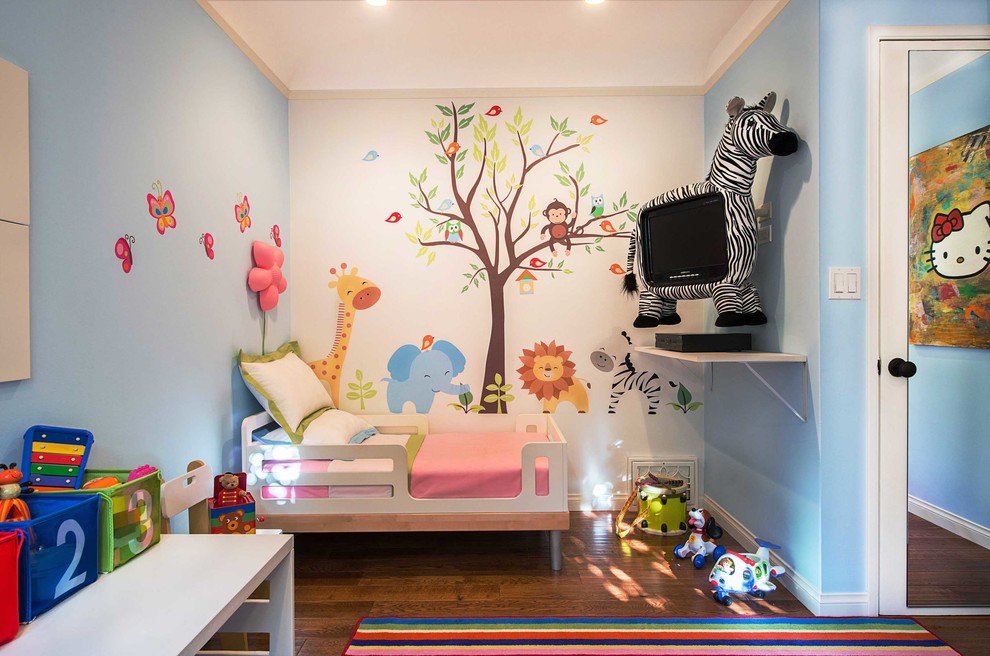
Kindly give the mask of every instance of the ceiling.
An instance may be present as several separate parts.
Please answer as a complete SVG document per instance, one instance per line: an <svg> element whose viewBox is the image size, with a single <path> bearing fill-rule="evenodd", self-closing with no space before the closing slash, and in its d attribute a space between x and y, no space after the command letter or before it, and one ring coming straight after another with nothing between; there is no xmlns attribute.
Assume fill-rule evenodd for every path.
<svg viewBox="0 0 990 656"><path fill-rule="evenodd" d="M386 6L371 6L363 0L197 0L203 8L288 97L407 94L450 89L528 90L595 89L602 93L618 89L648 93L695 93L706 90L785 5L788 0L608 0L595 6L580 0L390 0Z"/></svg>

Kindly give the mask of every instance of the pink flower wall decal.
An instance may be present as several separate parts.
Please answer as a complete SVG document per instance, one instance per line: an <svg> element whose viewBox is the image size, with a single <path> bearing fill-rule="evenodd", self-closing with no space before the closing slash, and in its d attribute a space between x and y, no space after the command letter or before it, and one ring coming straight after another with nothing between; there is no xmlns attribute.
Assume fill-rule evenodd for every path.
<svg viewBox="0 0 990 656"><path fill-rule="evenodd" d="M284 255L280 248L259 241L254 241L252 253L255 265L249 272L247 282L250 290L259 294L259 301L262 311L266 312L276 307L279 294L285 291L287 287L287 281L283 275L280 268L284 260Z"/></svg>

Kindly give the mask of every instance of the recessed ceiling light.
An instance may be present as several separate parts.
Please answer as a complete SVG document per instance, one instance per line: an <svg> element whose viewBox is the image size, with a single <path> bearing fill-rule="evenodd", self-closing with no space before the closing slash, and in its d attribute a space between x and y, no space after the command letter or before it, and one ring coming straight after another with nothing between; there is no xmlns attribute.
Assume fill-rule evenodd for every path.
<svg viewBox="0 0 990 656"><path fill-rule="evenodd" d="M383 6L387 4L387 0L366 0L366 1L369 5L376 6Z"/></svg>
<svg viewBox="0 0 990 656"><path fill-rule="evenodd" d="M596 4L601 4L605 1L603 0L585 0L587 4L598 5Z"/></svg>

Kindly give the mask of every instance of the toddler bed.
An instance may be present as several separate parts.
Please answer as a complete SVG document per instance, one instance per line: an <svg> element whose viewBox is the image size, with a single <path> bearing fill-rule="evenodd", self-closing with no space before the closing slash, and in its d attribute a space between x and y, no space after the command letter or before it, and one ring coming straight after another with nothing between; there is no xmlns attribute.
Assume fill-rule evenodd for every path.
<svg viewBox="0 0 990 656"><path fill-rule="evenodd" d="M361 415L379 432L360 443L320 444L316 421L295 441L273 423L267 412L247 417L242 423L242 468L248 475L248 490L255 498L257 515L264 517L264 527L295 532L475 531L520 530L549 531L552 569L561 568L560 531L569 528L567 481L566 441L550 414L518 416L514 433L430 433L426 415Z"/></svg>

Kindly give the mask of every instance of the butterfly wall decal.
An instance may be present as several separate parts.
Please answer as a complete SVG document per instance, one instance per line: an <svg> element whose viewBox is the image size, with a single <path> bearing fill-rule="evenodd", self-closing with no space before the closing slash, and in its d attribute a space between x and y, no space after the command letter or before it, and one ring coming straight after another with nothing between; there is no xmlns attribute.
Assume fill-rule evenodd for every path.
<svg viewBox="0 0 990 656"><path fill-rule="evenodd" d="M238 203L234 205L235 219L239 225L241 233L251 226L251 219L249 215L250 210L250 206L248 198L246 195L238 194Z"/></svg>
<svg viewBox="0 0 990 656"><path fill-rule="evenodd" d="M147 195L148 209L149 213L156 221L156 226L160 235L164 235L167 228L176 228L176 220L173 214L175 209L175 203L170 190L163 190L163 185L159 179L151 185L154 192Z"/></svg>
<svg viewBox="0 0 990 656"><path fill-rule="evenodd" d="M213 260L215 256L214 248L214 238L211 233L207 232L201 235L199 242L204 246L207 257L211 260Z"/></svg>
<svg viewBox="0 0 990 656"><path fill-rule="evenodd" d="M118 238L115 244L115 254L118 259L122 260L121 266L124 273L129 273L133 265L133 257L132 246L135 241L135 237L126 234L122 237Z"/></svg>

